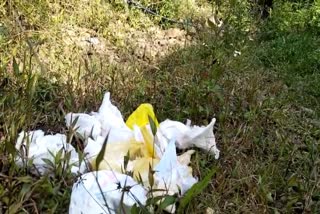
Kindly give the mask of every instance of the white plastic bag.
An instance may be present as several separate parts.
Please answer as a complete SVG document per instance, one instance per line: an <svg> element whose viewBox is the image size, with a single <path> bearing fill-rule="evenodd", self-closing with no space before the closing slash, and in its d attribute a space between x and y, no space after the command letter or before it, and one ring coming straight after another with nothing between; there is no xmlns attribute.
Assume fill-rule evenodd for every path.
<svg viewBox="0 0 320 214"><path fill-rule="evenodd" d="M108 91L104 96L102 104L100 107L98 112L91 112L90 114L80 113L68 113L65 117L66 126L70 128L73 123L76 122L72 128L85 139L91 136L95 140L100 136L105 138L108 134L112 134L114 138L110 138L110 142L119 140L115 138L118 138L125 134L126 136L131 133L129 128L126 125L120 112L117 107L112 104L110 100L110 94ZM112 132L112 129L116 129L116 132Z"/></svg>
<svg viewBox="0 0 320 214"><path fill-rule="evenodd" d="M213 118L211 122L208 126L201 126L203 127L196 126L186 125L180 122L169 120L168 119L160 123L160 127L158 129L157 134L156 134L159 146L162 151L165 151L169 141L172 139L176 139L176 144L177 148L182 149L186 149L194 146L211 152L218 160L220 152L216 146L215 137L213 133L213 127L215 123L215 118Z"/></svg>
<svg viewBox="0 0 320 214"><path fill-rule="evenodd" d="M88 173L81 176L73 186L69 209L69 214L78 214L82 213L91 214L106 213L110 214L119 213L130 213L131 208L135 203L139 206L145 206L147 198L147 191L140 185L135 182L132 177L112 171L106 170L101 170Z"/></svg>
<svg viewBox="0 0 320 214"><path fill-rule="evenodd" d="M155 172L154 176L155 182L155 188L164 190L163 192L159 191L155 192L155 196L172 195L176 194L180 196L184 195L184 193L194 185L199 180L192 176L192 169L187 165L190 161L190 156L192 152L187 152L183 157L182 155L179 162L176 152L175 141L176 140L172 139L167 147L165 152L162 158L159 163L155 168ZM166 208L167 212L174 213L175 211L175 205L171 205ZM181 162L184 163L186 164L181 164Z"/></svg>
<svg viewBox="0 0 320 214"><path fill-rule="evenodd" d="M73 125L76 132L84 139L91 137L94 139L98 139L96 138L101 135L101 129L102 129L100 121L95 117L94 116L82 113L69 113L65 116L65 120L67 127L71 127Z"/></svg>
<svg viewBox="0 0 320 214"><path fill-rule="evenodd" d="M169 144L162 158L159 163L155 168L155 179L158 183L156 187L161 189L166 187L169 193L170 194L179 193L180 188L182 196L191 186L197 182L197 179L193 177L189 170L188 165L184 165L179 162L176 152L175 142L173 139Z"/></svg>
<svg viewBox="0 0 320 214"><path fill-rule="evenodd" d="M33 163L37 171L41 174L48 172L48 167L43 159L48 159L54 163L54 156L63 148L63 155L67 152L71 152L70 160L70 164L72 164L71 171L73 173L81 172L82 174L85 170L85 166L83 162L79 168L79 160L78 155L73 146L66 142L66 136L62 134L48 135L44 135L44 131L40 130L25 132L23 131L20 133L16 143L16 149L20 152L20 156L16 157L16 164L22 168L24 162L28 160L33 159Z"/></svg>

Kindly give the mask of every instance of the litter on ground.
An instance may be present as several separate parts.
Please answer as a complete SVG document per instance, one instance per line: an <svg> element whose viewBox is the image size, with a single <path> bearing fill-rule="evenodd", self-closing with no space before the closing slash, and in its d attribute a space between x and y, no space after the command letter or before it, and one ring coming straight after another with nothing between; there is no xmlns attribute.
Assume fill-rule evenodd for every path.
<svg viewBox="0 0 320 214"><path fill-rule="evenodd" d="M140 105L128 118L126 122L118 108L111 103L109 91L104 96L102 104L97 112L85 113L68 113L65 117L66 126L83 139L84 145L84 161L80 162L78 154L73 146L68 143L66 135L61 134L47 135L41 130L20 133L16 145L19 154L16 158L17 164L22 167L27 165L28 161L33 160L33 165L38 173L42 174L50 172L50 167L47 166L47 160L54 162L54 156L60 152L62 157L69 153L70 157L71 172L80 176L74 185L70 202L69 213L115 213L129 211L134 204L144 207L149 196L148 191L152 189L163 190L150 194L154 196L176 195L182 197L198 180L192 173L192 169L189 165L194 150L188 150L178 156L177 149L185 150L190 148L197 147L210 153L217 159L219 158L219 151L216 145L213 129L215 122L214 117L208 126L192 126L189 120L186 124L168 119L159 123L154 112L152 105L145 103ZM175 213L175 204L166 207L167 212ZM123 187L129 191L122 191ZM91 167L86 168L87 164Z"/></svg>

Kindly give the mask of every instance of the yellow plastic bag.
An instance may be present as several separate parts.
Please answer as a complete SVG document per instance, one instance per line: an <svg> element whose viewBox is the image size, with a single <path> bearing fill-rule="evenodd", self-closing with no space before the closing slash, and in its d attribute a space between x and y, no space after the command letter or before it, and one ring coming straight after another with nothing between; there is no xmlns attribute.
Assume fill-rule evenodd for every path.
<svg viewBox="0 0 320 214"><path fill-rule="evenodd" d="M157 128L158 126L159 128L159 124L156 117L151 104L145 103L143 104L142 104L129 116L126 122L126 125L131 129L133 129L134 125L136 125L140 128L149 124L149 115L154 122Z"/></svg>
<svg viewBox="0 0 320 214"><path fill-rule="evenodd" d="M136 179L140 173L144 177L148 174L149 170L149 165L153 165L159 162L159 157L156 156L154 145L154 137L151 132L147 127L149 123L149 117L153 120L157 128L159 125L151 104L141 104L129 117L126 124L133 132L139 132L142 137L141 142L134 138L130 139L126 142L113 143L109 145L107 145L103 160L100 164L98 169L96 169L95 162L95 158L91 162L93 169L99 170L106 169L111 170L115 170L118 172L122 172L124 165L123 157L128 154L130 154L130 162L132 166L132 170Z"/></svg>

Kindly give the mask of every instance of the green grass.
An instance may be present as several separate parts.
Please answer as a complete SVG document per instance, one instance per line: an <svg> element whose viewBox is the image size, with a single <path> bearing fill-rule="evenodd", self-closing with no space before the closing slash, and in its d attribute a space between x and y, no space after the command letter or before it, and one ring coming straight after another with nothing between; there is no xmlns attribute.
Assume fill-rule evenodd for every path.
<svg viewBox="0 0 320 214"><path fill-rule="evenodd" d="M132 32L146 39L149 27L169 28L175 26L171 23L163 23L159 17L152 17L135 8L126 9L120 2L109 3L97 1L69 1L70 3L49 3L45 1L9 1L0 7L0 75L0 207L8 213L67 213L73 179L67 171L59 173L54 177L34 177L25 169L18 169L13 162L15 140L20 130L44 129L47 133L66 132L63 115L68 112L89 112L98 108L105 91L111 91L113 100L127 117L141 102L149 102L154 105L159 122L167 118L184 121L188 118L195 124L207 124L213 116L217 118L215 131L221 155L219 161L199 150L194 156L192 163L195 175L202 179L215 168L215 173L209 185L186 206L186 213L205 213L208 206L218 213L317 213L320 209L319 165L320 113L319 28L318 24L319 4L307 5L277 1L271 17L267 20L259 21L249 13L250 7L245 2L229 1L189 1L188 5L177 1L178 6L170 1L161 1L157 4L153 1L140 1L163 15L176 20L182 19L195 25L198 32L193 36L193 43L174 48L153 60L139 58L133 54L137 40L131 36ZM82 35L96 36L105 39L108 52L88 54L88 50L73 43L66 45L66 39L78 38ZM218 9L225 22L225 28L222 34L204 24L212 9ZM119 56L119 61L112 63L107 59L111 55ZM240 56L233 57L234 50L242 51Z"/></svg>

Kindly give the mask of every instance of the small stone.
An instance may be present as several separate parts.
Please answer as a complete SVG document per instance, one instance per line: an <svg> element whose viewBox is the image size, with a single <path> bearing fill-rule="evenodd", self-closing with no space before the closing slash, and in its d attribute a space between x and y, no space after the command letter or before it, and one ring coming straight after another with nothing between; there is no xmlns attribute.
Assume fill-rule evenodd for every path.
<svg viewBox="0 0 320 214"><path fill-rule="evenodd" d="M166 36L166 37L170 38L174 38L181 37L185 35L185 31L182 30L178 28L171 28L167 30L165 34Z"/></svg>
<svg viewBox="0 0 320 214"><path fill-rule="evenodd" d="M85 40L87 41L87 42L93 45L98 45L100 42L98 38L96 37L91 37Z"/></svg>
<svg viewBox="0 0 320 214"><path fill-rule="evenodd" d="M206 209L206 214L214 214L215 213L213 209L209 207Z"/></svg>

